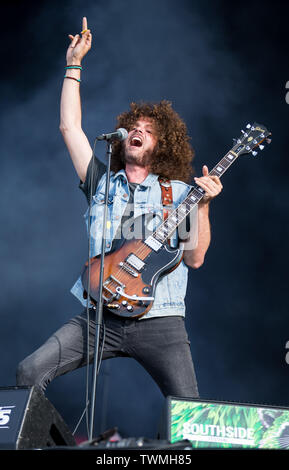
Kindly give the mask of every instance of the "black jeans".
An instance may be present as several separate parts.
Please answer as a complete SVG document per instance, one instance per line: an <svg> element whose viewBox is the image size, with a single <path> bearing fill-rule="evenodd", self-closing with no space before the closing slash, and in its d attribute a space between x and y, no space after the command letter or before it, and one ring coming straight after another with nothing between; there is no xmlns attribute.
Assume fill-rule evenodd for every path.
<svg viewBox="0 0 289 470"><path fill-rule="evenodd" d="M147 371L158 385L164 396L188 397L197 398L198 394L197 383L190 348L190 344L186 330L183 317L175 316L160 317L144 320L128 319L106 312L103 316L105 329L102 360L117 357L130 357L136 359ZM87 322L86 311L66 323L57 331L38 349L19 364L17 371L17 385L38 385L44 391L49 383L56 377L83 366L87 364ZM95 312L91 309L90 316L89 361L93 362L95 329ZM103 328L100 336L103 337Z"/></svg>

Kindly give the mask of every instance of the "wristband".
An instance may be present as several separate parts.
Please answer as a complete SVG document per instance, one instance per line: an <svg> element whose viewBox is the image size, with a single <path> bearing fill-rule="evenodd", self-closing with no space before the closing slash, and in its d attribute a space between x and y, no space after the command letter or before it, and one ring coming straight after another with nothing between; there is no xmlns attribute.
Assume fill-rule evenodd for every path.
<svg viewBox="0 0 289 470"><path fill-rule="evenodd" d="M66 69L76 69L83 70L82 66L78 65L70 65L68 66L63 67Z"/></svg>

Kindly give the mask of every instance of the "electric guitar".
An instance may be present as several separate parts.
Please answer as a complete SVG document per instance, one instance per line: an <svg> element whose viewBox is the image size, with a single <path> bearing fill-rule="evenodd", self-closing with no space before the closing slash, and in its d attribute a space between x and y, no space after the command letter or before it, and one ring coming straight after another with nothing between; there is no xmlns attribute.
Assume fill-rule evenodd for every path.
<svg viewBox="0 0 289 470"><path fill-rule="evenodd" d="M110 311L122 317L140 317L147 313L153 305L156 286L159 280L177 267L182 260L183 252L181 248L171 248L168 242L169 238L194 207L201 201L205 192L201 187L195 185L180 205L174 210L167 217L155 230L148 232L147 224L144 228L144 216L140 216L134 219L134 223L144 229L141 233L146 232L146 236L125 240L121 248L113 252L106 254L104 261L103 275L102 296L103 305ZM257 155L256 147L263 150L265 143L271 143L271 133L262 125L255 123L251 127L249 123L239 139L235 140L232 148L208 174L221 177L225 172L240 155L248 154ZM84 298L88 291L92 303L96 304L99 293L100 265L100 254L87 261L83 269L81 277L84 289Z"/></svg>

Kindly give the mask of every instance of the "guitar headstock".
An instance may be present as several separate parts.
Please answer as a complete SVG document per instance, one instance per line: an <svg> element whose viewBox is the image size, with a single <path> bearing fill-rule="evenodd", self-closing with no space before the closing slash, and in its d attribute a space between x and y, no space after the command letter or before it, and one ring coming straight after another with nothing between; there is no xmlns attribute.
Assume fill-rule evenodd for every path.
<svg viewBox="0 0 289 470"><path fill-rule="evenodd" d="M265 144L269 144L271 141L270 137L272 133L268 131L265 126L255 123L252 125L248 124L246 127L246 131L241 131L242 133L239 139L235 140L235 144L233 148L234 152L238 155L247 154L251 154L256 157L257 153L257 149L264 150Z"/></svg>

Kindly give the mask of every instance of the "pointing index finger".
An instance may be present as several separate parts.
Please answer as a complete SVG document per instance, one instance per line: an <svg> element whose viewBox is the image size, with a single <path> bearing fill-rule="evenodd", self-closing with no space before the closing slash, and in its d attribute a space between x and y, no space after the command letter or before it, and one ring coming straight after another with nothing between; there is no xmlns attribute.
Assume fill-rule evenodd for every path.
<svg viewBox="0 0 289 470"><path fill-rule="evenodd" d="M82 31L88 30L87 29L87 18L85 17L83 17L82 24Z"/></svg>

